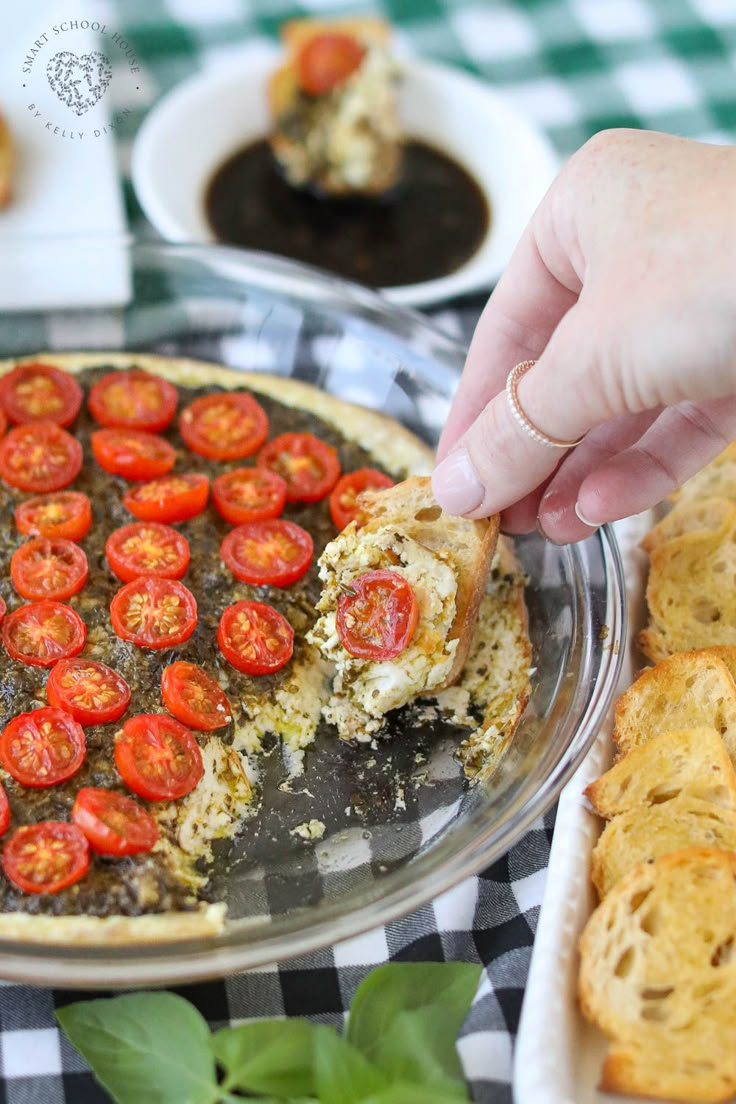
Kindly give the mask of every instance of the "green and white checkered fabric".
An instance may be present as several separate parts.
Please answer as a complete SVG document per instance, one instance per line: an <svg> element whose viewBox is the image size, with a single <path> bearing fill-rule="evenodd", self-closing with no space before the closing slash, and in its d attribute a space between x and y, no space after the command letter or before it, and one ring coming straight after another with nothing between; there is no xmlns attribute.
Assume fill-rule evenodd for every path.
<svg viewBox="0 0 736 1104"><path fill-rule="evenodd" d="M562 155L568 155L599 129L621 126L651 128L712 141L736 139L736 1L724 0L385 0L381 3L332 0L305 0L300 5L280 0L104 0L110 24L118 27L133 46L143 70L139 93L143 98L124 122L120 147L126 173L131 142L148 106L176 84L203 66L213 67L256 36L275 37L281 21L306 14L323 17L370 11L384 16L394 24L402 48L467 69L487 79L546 131ZM127 182L126 195L134 229L142 230L142 216Z"/></svg>

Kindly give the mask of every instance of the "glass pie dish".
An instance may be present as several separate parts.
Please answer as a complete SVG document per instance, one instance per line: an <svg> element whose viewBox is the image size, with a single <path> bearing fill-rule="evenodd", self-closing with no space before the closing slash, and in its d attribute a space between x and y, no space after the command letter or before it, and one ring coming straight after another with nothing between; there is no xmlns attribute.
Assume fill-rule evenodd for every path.
<svg viewBox="0 0 736 1104"><path fill-rule="evenodd" d="M223 933L190 941L124 946L55 946L0 940L0 977L49 985L83 987L172 984L230 973L303 954L403 916L502 855L552 803L589 748L616 686L625 627L624 586L620 559L613 535L605 528L579 546L555 547L534 534L515 541L516 554L528 579L526 596L533 653L532 695L515 737L489 784L468 785L453 754L452 732L431 719L422 735L422 784L417 784L416 745L397 736L367 751L324 741L306 754L305 794L284 793L276 749L264 759L262 810L215 859L214 889L228 902L228 918ZM282 259L219 247L134 244L118 240L27 242L29 280L36 264L43 264L46 293L52 284L57 305L45 311L0 314L0 357L19 356L42 350L124 350L193 357L300 380L398 419L431 445L437 442L463 362L464 349L415 313L392 306L376 294ZM405 799L387 801L378 775L367 776L362 768L368 753L406 780ZM306 848L288 827L314 816L328 822L325 836ZM85 265L94 285L93 307L83 308L78 265ZM75 305L64 308L65 272L75 266Z"/></svg>

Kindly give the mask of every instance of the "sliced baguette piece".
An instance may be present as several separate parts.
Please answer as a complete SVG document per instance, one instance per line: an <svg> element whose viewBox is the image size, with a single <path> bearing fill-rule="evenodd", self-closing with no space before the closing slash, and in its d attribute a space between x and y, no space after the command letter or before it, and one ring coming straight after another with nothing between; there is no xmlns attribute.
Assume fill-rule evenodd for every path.
<svg viewBox="0 0 736 1104"><path fill-rule="evenodd" d="M714 847L736 852L736 809L722 807L682 792L661 804L634 808L613 818L605 827L592 853L591 876L600 898L604 898L617 882L636 865L642 862L650 862L662 855L688 847Z"/></svg>
<svg viewBox="0 0 736 1104"><path fill-rule="evenodd" d="M648 532L641 542L641 547L650 554L668 541L687 533L700 533L717 532L726 524L736 525L736 502L724 498L713 497L698 499L686 499L672 509L663 519Z"/></svg>
<svg viewBox="0 0 736 1104"><path fill-rule="evenodd" d="M269 141L279 167L290 185L330 196L380 195L398 185L403 167L403 130L398 110L397 89L399 69L387 50L392 29L384 19L367 17L327 20L307 18L289 21L280 28L285 48L285 60L268 78L266 93L273 126ZM360 43L365 53L356 69L333 89L317 96L305 94L299 84L300 56L312 39L323 34L346 34Z"/></svg>
<svg viewBox="0 0 736 1104"><path fill-rule="evenodd" d="M296 57L307 42L318 35L329 33L345 34L356 38L365 44L387 48L392 31L387 21L377 18L366 17L340 20L296 19L287 21L280 26L279 34L287 52L283 64L270 75L267 85L268 106L272 116L277 117L286 110L299 94L295 65Z"/></svg>
<svg viewBox="0 0 736 1104"><path fill-rule="evenodd" d="M650 618L650 626L639 635L639 642L644 654L655 662L676 652L704 648L715 645L736 645L736 588L732 585L736 575L736 527L728 520L719 530L687 533L667 541L651 553L650 566L646 595Z"/></svg>
<svg viewBox="0 0 736 1104"><path fill-rule="evenodd" d="M711 648L695 651L678 653L645 670L625 693L620 696L615 705L613 738L620 756L625 754L663 732L704 726L716 729L723 739L732 762L736 763L736 685L725 662Z"/></svg>
<svg viewBox="0 0 736 1104"><path fill-rule="evenodd" d="M736 772L721 737L715 728L699 727L689 729L663 732L632 749L601 777L587 787L585 792L598 814L607 819L631 812L645 814L647 807L659 807L683 794L723 808L736 810Z"/></svg>
<svg viewBox="0 0 736 1104"><path fill-rule="evenodd" d="M467 658L481 599L485 590L498 539L500 518L498 514L478 522L445 513L434 498L429 476L412 476L392 487L377 491L365 491L357 500L365 520L360 531L360 539L370 539L371 535L388 526L404 533L452 567L457 580L456 611L447 639L458 641L454 662L440 690L455 683Z"/></svg>
<svg viewBox="0 0 736 1104"><path fill-rule="evenodd" d="M717 496L736 502L736 441L729 444L717 457L670 496L672 500L679 502Z"/></svg>
<svg viewBox="0 0 736 1104"><path fill-rule="evenodd" d="M603 1031L612 1044L604 1065L600 1085L604 1091L645 1095L655 1098L711 1104L728 1100L736 1091L736 1048L733 1043L736 1032L736 855L719 849L687 848L636 866L615 885L589 919L580 940L579 1002L586 1017Z"/></svg>
<svg viewBox="0 0 736 1104"><path fill-rule="evenodd" d="M357 499L363 525L349 524L325 549L319 561L323 590L317 608L321 615L308 637L336 667L333 698L325 714L344 738L367 738L378 729L385 713L423 694L434 694L456 682L467 657L498 537L499 517L474 522L444 513L432 494L430 478L415 476L383 491L366 492ZM343 648L336 631L336 610L339 597L354 578L374 569L392 569L408 578L419 603L419 623L410 644L393 661L375 662L350 656ZM378 723L366 723L366 715Z"/></svg>
<svg viewBox="0 0 736 1104"><path fill-rule="evenodd" d="M732 677L736 684L736 646L724 645L719 645L706 649L707 653L723 661L727 666Z"/></svg>

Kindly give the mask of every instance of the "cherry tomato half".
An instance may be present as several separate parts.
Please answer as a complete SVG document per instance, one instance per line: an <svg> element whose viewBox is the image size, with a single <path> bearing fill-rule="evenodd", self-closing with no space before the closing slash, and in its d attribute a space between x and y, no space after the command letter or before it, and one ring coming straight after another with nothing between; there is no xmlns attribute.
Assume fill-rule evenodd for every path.
<svg viewBox="0 0 736 1104"><path fill-rule="evenodd" d="M64 491L33 497L18 505L14 513L17 530L23 534L53 538L62 538L75 541L81 540L90 528L92 520L91 505L88 496L79 492Z"/></svg>
<svg viewBox="0 0 736 1104"><path fill-rule="evenodd" d="M11 422L15 424L33 423L43 421L52 422L62 427L69 426L75 419L81 406L83 395L82 389L70 373L49 364L33 362L19 365L0 379L0 403Z"/></svg>
<svg viewBox="0 0 736 1104"><path fill-rule="evenodd" d="M158 824L148 811L131 798L116 792L92 787L84 787L77 792L70 819L84 834L93 850L99 853L118 856L147 852L151 850L159 838Z"/></svg>
<svg viewBox="0 0 736 1104"><path fill-rule="evenodd" d="M176 461L176 451L168 441L158 435L141 430L114 428L100 429L91 434L91 445L96 461L106 471L132 481L149 480L166 474L173 469Z"/></svg>
<svg viewBox="0 0 736 1104"><path fill-rule="evenodd" d="M137 522L120 527L108 537L105 547L106 555L111 568L121 581L128 582L145 575L176 579L181 578L186 572L190 559L189 543L184 536L168 525L156 522Z"/></svg>
<svg viewBox="0 0 736 1104"><path fill-rule="evenodd" d="M324 95L348 78L361 64L366 50L354 37L344 33L334 32L326 32L311 37L302 48L296 60L297 81L302 90L312 96Z"/></svg>
<svg viewBox="0 0 736 1104"><path fill-rule="evenodd" d="M123 498L124 505L135 516L144 521L158 521L168 523L182 522L196 516L205 508L209 493L209 480L205 475L193 474L168 475L146 483L139 484L127 491Z"/></svg>
<svg viewBox="0 0 736 1104"><path fill-rule="evenodd" d="M25 786L35 788L52 786L69 778L79 770L86 755L86 742L83 728L70 714L61 709L49 706L18 715L7 724L0 735L0 764L12 777Z"/></svg>
<svg viewBox="0 0 736 1104"><path fill-rule="evenodd" d="M275 518L245 523L232 530L224 539L221 546L221 558L238 580L255 585L287 586L303 576L309 568L313 554L313 541L311 535L299 525L281 518Z"/></svg>
<svg viewBox="0 0 736 1104"><path fill-rule="evenodd" d="M4 435L7 429L8 424L8 420L4 411L0 406L0 438Z"/></svg>
<svg viewBox="0 0 736 1104"><path fill-rule="evenodd" d="M312 502L322 499L331 491L340 475L340 465L336 450L309 433L285 433L274 438L261 449L257 459L257 465L273 471L284 479L287 485L287 501L293 502L297 501Z"/></svg>
<svg viewBox="0 0 736 1104"><path fill-rule="evenodd" d="M232 719L230 703L218 682L201 667L187 661L177 661L164 669L161 679L161 689L165 706L177 719L190 728L203 731L211 731L229 724Z"/></svg>
<svg viewBox="0 0 736 1104"><path fill-rule="evenodd" d="M9 803L5 789L0 784L0 835L4 835L9 826L10 820L10 808Z"/></svg>
<svg viewBox="0 0 736 1104"><path fill-rule="evenodd" d="M0 596L0 623L4 619L7 609L6 603L4 599Z"/></svg>
<svg viewBox="0 0 736 1104"><path fill-rule="evenodd" d="M74 542L61 538L36 537L21 545L13 554L10 565L11 577L15 588L22 597L34 600L48 599L64 601L83 588L88 574L87 558L83 550Z"/></svg>
<svg viewBox="0 0 736 1104"><path fill-rule="evenodd" d="M224 392L204 396L197 399L182 411L179 423L182 436L188 447L193 451L208 458L221 461L238 459L252 455L265 441L268 434L268 418L262 407L251 395L241 392Z"/></svg>
<svg viewBox="0 0 736 1104"><path fill-rule="evenodd" d="M132 369L108 373L94 384L89 393L88 404L91 414L99 424L108 427L121 427L159 432L170 424L174 416L178 399L176 388L166 380L142 370Z"/></svg>
<svg viewBox="0 0 736 1104"><path fill-rule="evenodd" d="M180 644L191 636L197 624L197 606L194 597L188 589L178 581L147 576L139 578L123 586L112 599L110 610L113 629L121 639L130 641L141 648L160 649Z"/></svg>
<svg viewBox="0 0 736 1104"><path fill-rule="evenodd" d="M226 608L219 622L217 638L220 649L225 659L238 670L253 675L273 673L285 665L293 654L294 630L284 616L273 607L265 603L242 600Z"/></svg>
<svg viewBox="0 0 736 1104"><path fill-rule="evenodd" d="M103 663L79 657L61 660L51 669L47 684L47 699L49 704L67 712L82 725L106 724L119 719L128 707L131 695L130 688L121 675Z"/></svg>
<svg viewBox="0 0 736 1104"><path fill-rule="evenodd" d="M23 491L34 492L50 492L62 489L75 479L82 467L82 448L77 440L54 423L40 422L14 427L0 443L0 474L7 483Z"/></svg>
<svg viewBox="0 0 736 1104"><path fill-rule="evenodd" d="M374 570L350 580L350 593L343 593L338 600L336 622L337 632L344 649L354 656L374 661L390 660L400 654L410 643L418 621L418 605L415 594L407 580L396 572L388 570Z"/></svg>
<svg viewBox="0 0 736 1104"><path fill-rule="evenodd" d="M21 892L37 894L55 893L79 881L89 869L89 847L87 839L76 825L55 821L43 821L36 824L20 827L9 837L3 849L2 860L5 875Z"/></svg>
<svg viewBox="0 0 736 1104"><path fill-rule="evenodd" d="M344 529L350 522L360 518L360 512L356 500L358 495L366 490L384 489L393 486L394 482L390 477L375 469L369 468L362 468L342 475L331 492L329 502L331 515L336 527L340 530Z"/></svg>
<svg viewBox="0 0 736 1104"><path fill-rule="evenodd" d="M203 776L204 770L201 753L193 734L181 722L162 714L145 714L130 718L116 738L114 757L117 768L125 784L138 796L155 801L181 798L193 790Z"/></svg>
<svg viewBox="0 0 736 1104"><path fill-rule="evenodd" d="M238 525L247 522L280 516L285 504L287 489L285 481L279 476L266 468L243 468L230 470L217 477L212 483L212 494L214 505L222 517L231 524Z"/></svg>
<svg viewBox="0 0 736 1104"><path fill-rule="evenodd" d="M11 657L33 666L50 667L61 659L72 657L83 649L86 637L86 626L78 614L69 606L50 599L22 606L4 618L0 631L5 648Z"/></svg>

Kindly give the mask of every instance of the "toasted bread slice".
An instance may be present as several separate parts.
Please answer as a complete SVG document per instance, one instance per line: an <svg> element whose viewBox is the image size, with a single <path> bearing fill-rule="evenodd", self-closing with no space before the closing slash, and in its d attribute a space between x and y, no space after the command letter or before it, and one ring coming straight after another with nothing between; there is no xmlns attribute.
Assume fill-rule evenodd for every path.
<svg viewBox="0 0 736 1104"><path fill-rule="evenodd" d="M271 74L267 84L267 97L269 109L274 119L282 114L298 96L298 85L295 67L296 58L305 45L314 37L327 33L347 34L365 44L386 48L389 44L391 29L387 21L377 18L366 17L349 19L325 20L307 18L287 21L280 26L279 33L286 50L286 55L283 64Z"/></svg>
<svg viewBox="0 0 736 1104"><path fill-rule="evenodd" d="M668 541L688 533L699 533L718 532L727 522L736 526L736 503L723 498L714 497L694 500L689 498L679 504L660 522L649 531L641 542L641 546L650 554Z"/></svg>
<svg viewBox="0 0 736 1104"><path fill-rule="evenodd" d="M292 64L284 64L271 73L266 84L266 93L268 106L271 116L275 119L284 113L294 101L299 93L296 72ZM283 136L277 134L272 136L271 141L285 140Z"/></svg>
<svg viewBox="0 0 736 1104"><path fill-rule="evenodd" d="M650 615L650 625L639 636L640 647L649 658L656 661L676 652L704 648L715 645L736 645L736 588L732 585L736 574L736 525L729 519L716 531L689 532L667 541L652 552L646 596Z"/></svg>
<svg viewBox="0 0 736 1104"><path fill-rule="evenodd" d="M661 804L633 808L613 818L605 827L592 853L591 878L602 899L626 873L640 862L650 862L661 855L689 847L716 847L736 852L736 809L722 807L682 792Z"/></svg>
<svg viewBox="0 0 736 1104"><path fill-rule="evenodd" d="M364 723L366 715L380 721L386 712L424 694L434 694L456 682L467 656L498 536L499 516L476 522L446 514L433 497L430 478L414 476L384 491L366 492L357 499L364 520L360 530L353 521L325 549L319 561L323 590L317 608L321 615L308 637L336 667L332 708L326 714L345 738L367 736L381 725ZM336 630L337 601L353 579L371 570L388 568L404 576L413 588L419 605L419 622L409 645L394 660L381 662L354 657L343 648Z"/></svg>
<svg viewBox="0 0 736 1104"><path fill-rule="evenodd" d="M267 98L274 125L268 141L287 183L327 196L382 195L398 183L403 165L403 130L399 118L396 91L399 70L387 51L391 30L386 20L367 18L328 20L302 19L288 22L280 29L286 49L286 60L271 76L267 84ZM324 34L347 34L363 47L363 57L357 67L342 81L319 94L305 93L299 86L299 56L311 39Z"/></svg>
<svg viewBox="0 0 736 1104"><path fill-rule="evenodd" d="M448 634L448 641L458 641L454 662L440 689L453 684L457 679L467 657L481 599L485 589L498 538L499 515L477 522L445 513L434 498L429 476L412 476L391 488L363 492L358 501L362 514L366 519L359 533L362 540L388 526L397 528L452 567L457 580L457 590L455 616Z"/></svg>
<svg viewBox="0 0 736 1104"><path fill-rule="evenodd" d="M721 497L736 502L736 441L729 444L714 460L684 484L669 497L673 500L681 502L710 497Z"/></svg>
<svg viewBox="0 0 736 1104"><path fill-rule="evenodd" d="M292 105L299 95L299 90L295 65L298 54L312 38L327 33L345 34L355 38L365 45L387 48L390 40L391 28L387 21L377 18L366 17L340 20L297 19L288 21L279 27L279 33L286 50L285 60L270 76L267 83L267 98L270 114L276 119ZM282 143L287 144L287 135L276 135Z"/></svg>
<svg viewBox="0 0 736 1104"><path fill-rule="evenodd" d="M15 165L15 151L14 144L10 130L5 120L0 114L0 208L8 204L11 198L12 190L12 183Z"/></svg>
<svg viewBox="0 0 736 1104"><path fill-rule="evenodd" d="M705 726L716 729L723 739L732 762L736 763L736 685L725 662L711 648L697 651L678 653L659 662L655 667L646 669L616 702L613 738L619 754L624 755L662 732Z"/></svg>
<svg viewBox="0 0 736 1104"><path fill-rule="evenodd" d="M736 854L716 849L688 848L636 866L616 884L590 918L580 940L579 998L584 1014L604 1032L612 1044L603 1069L600 1087L605 1091L638 1094L664 1099L697 1102L726 1102L736 1091L736 1048L732 1045L736 1029Z"/></svg>
<svg viewBox="0 0 736 1104"><path fill-rule="evenodd" d="M608 771L586 788L586 794L598 813L607 819L635 810L664 804L684 793L701 801L736 810L736 771L721 737L715 728L698 727L676 731L664 731L631 750Z"/></svg>
<svg viewBox="0 0 736 1104"><path fill-rule="evenodd" d="M736 684L736 646L722 645L718 645L706 649L707 653L719 659L726 664L732 677Z"/></svg>

